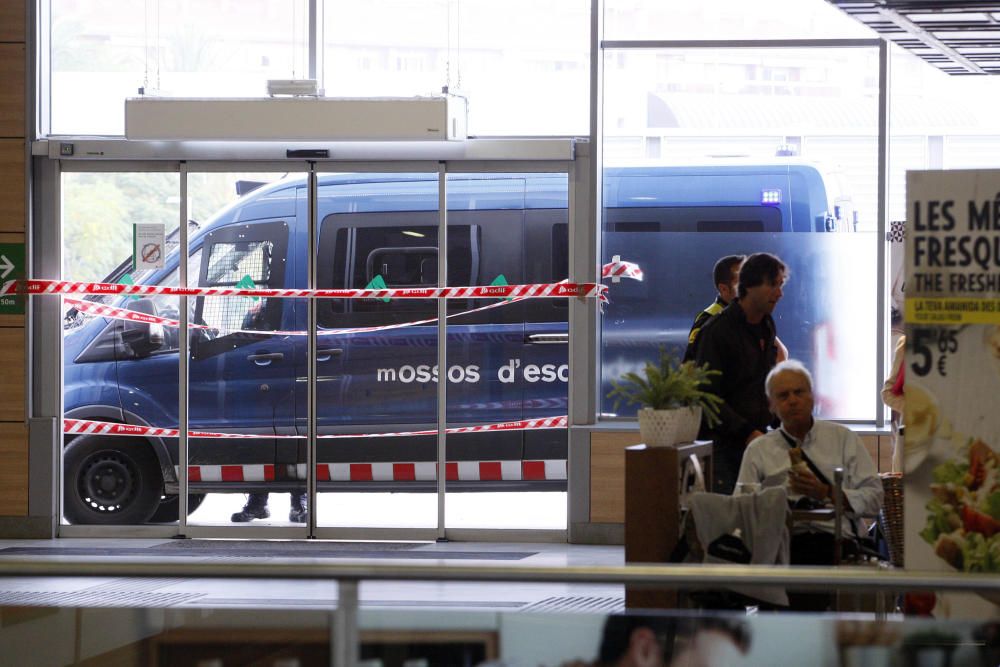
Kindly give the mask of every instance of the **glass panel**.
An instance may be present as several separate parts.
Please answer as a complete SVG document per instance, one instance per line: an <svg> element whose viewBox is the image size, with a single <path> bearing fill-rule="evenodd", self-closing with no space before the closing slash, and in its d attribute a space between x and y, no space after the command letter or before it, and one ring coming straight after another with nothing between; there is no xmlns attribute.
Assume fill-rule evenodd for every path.
<svg viewBox="0 0 1000 667"><path fill-rule="evenodd" d="M318 445L319 526L423 528L436 528L437 390L437 337L435 300L387 299L322 299L318 304L317 404L320 439ZM353 174L322 174L319 178L317 276L319 288L413 287L437 285L438 174L357 173ZM306 429L305 384L296 385L296 423L301 434ZM305 377L306 341L297 341L296 358L300 377ZM424 435L391 435L416 431L432 431ZM470 270L456 260L454 271Z"/></svg>
<svg viewBox="0 0 1000 667"><path fill-rule="evenodd" d="M567 413L568 361L567 303L558 299L531 299L514 302L494 299L449 300L447 361L449 378L447 419L449 429L562 416ZM457 174L448 176L449 286L556 283L567 277L567 177L563 174ZM446 521L447 528L541 528L562 529L566 528L566 429L537 429L449 434ZM468 275L453 270L452 257L474 268Z"/></svg>
<svg viewBox="0 0 1000 667"><path fill-rule="evenodd" d="M265 96L267 79L307 77L307 17L305 0L258 0L250 4L217 0L193 3L176 0L158 0L154 3L123 3L106 0L51 0L51 132L57 134L123 135L124 131L123 99L141 94L139 89L161 96L196 97Z"/></svg>
<svg viewBox="0 0 1000 667"><path fill-rule="evenodd" d="M178 426L178 398L177 327L131 321L105 313L103 317L87 311L102 306L175 319L179 301L170 295L151 298L104 296L67 297L64 301L64 417L72 419L172 429ZM62 202L64 278L73 281L149 284L177 284L176 259L161 269L134 271L131 254L133 223L159 223L169 230L167 253L175 242L179 212L177 203L178 177L175 173L63 173ZM63 521L75 524L139 524L177 521L176 480L163 476L176 458L176 438L94 434L105 427L83 424L73 431L86 434L64 436L63 480L64 494Z"/></svg>
<svg viewBox="0 0 1000 667"><path fill-rule="evenodd" d="M610 147L604 173L604 262L616 254L640 264L647 274L644 282L623 281L612 288L612 299L602 320L602 412L616 412L608 395L610 381L656 357L659 345L682 353L693 318L715 298L711 268L721 256L766 251L779 255L790 267L791 278L774 313L779 335L792 357L800 359L815 373L819 414L825 418L874 420L877 277L875 273L877 101L877 54L871 49L691 49L609 53L605 141ZM635 405L617 409L621 415L634 415ZM640 98L649 104L628 104Z"/></svg>
<svg viewBox="0 0 1000 667"><path fill-rule="evenodd" d="M761 0L751 3L740 0L719 0L708 3L666 3L655 0L608 0L604 2L605 38L613 40L656 39L660 40L721 39L761 39L876 38L874 32L824 0Z"/></svg>
<svg viewBox="0 0 1000 667"><path fill-rule="evenodd" d="M996 665L1000 659L997 622L987 614L956 613L952 618L915 617L925 608L914 605L905 618L877 619L872 611L849 614L757 613L693 610L661 611L606 615L589 609L544 613L522 600L547 592L559 597L544 599L536 606L573 603L621 610L621 595L572 586L573 597L566 596L567 584L426 584L386 582L386 601L373 596L359 617L358 655L363 664L404 665L724 665L827 664L887 667L898 665ZM199 665L225 664L260 665L331 665L332 613L322 608L338 595L335 582L282 582L283 597L274 596L270 610L225 608L241 604L267 605L269 599L258 591L253 599L233 586L207 598L202 589L157 591L175 604L172 608L43 607L19 594L17 606L0 607L0 614L20 622L0 625L0 639L12 664L38 663L37 654L43 649L55 664L114 659L116 664ZM433 600L434 612L388 609L388 604L421 604L400 599L400 589L420 595L429 589L476 594L462 610L455 598ZM107 591L79 590L58 593L64 598L107 595ZM266 594L275 582L258 582ZM906 596L934 599L934 592ZM291 599L308 608L288 608ZM98 632L95 628L114 628L115 632ZM381 584L368 582L365 588L378 588ZM77 582L61 582L66 589Z"/></svg>
<svg viewBox="0 0 1000 667"><path fill-rule="evenodd" d="M305 488L305 439L295 437L294 410L296 400L297 370L293 358L295 341L304 337L289 334L305 311L298 299L208 296L190 298L189 421L192 430L223 434L229 437L192 437L189 441L188 469L190 489L206 499L188 521L200 525L299 524L305 515L298 511ZM189 173L188 182L191 215L206 218L190 236L189 284L203 287L280 288L303 286L305 271L296 249L299 237L305 234L304 177L265 173Z"/></svg>
<svg viewBox="0 0 1000 667"><path fill-rule="evenodd" d="M589 1L537 2L517 0L500 4L486 0L426 0L416 3L397 0L353 0L327 5L324 44L326 91L329 96L405 96L438 94L444 86L469 99L469 133L477 135L579 135L588 133L589 47Z"/></svg>
<svg viewBox="0 0 1000 667"><path fill-rule="evenodd" d="M875 358L873 339L875 303L875 233L823 234L604 232L605 262L617 254L639 264L645 271L644 282L624 281L613 287L613 298L602 321L602 392L605 412L614 413L613 401L606 397L611 388L611 381L657 357L661 345L674 354L683 355L693 317L713 300L711 272L714 260L727 255L769 252L780 256L789 268L790 278L774 314L778 335L788 348L790 358L802 360L814 375L816 406L823 418L872 418L872 392ZM637 407L621 405L618 414L633 415ZM663 287L670 285L669 300L665 303Z"/></svg>

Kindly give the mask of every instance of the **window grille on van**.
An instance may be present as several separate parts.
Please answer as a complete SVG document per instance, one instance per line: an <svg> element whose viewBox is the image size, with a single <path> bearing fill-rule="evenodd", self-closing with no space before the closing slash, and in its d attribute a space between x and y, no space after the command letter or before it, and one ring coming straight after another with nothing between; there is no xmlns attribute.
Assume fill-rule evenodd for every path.
<svg viewBox="0 0 1000 667"><path fill-rule="evenodd" d="M269 241L252 241L248 242L219 242L212 245L207 270L206 287L253 287L268 288L273 254L273 243ZM238 296L234 297L206 297L201 317L207 325L225 330L253 330L270 328L263 322L268 300L264 298Z"/></svg>

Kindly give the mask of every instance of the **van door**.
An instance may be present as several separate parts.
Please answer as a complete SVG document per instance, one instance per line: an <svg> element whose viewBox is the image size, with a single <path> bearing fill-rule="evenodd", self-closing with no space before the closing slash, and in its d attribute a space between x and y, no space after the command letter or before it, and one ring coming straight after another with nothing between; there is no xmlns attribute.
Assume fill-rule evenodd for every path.
<svg viewBox="0 0 1000 667"><path fill-rule="evenodd" d="M284 328L294 320L295 300L237 296L233 297L199 297L195 300L193 321L215 328L207 333L199 331L192 336L190 374L190 424L197 429L248 434L275 434L275 409L293 395L294 373L291 337L263 333ZM228 226L206 234L203 243L198 281L198 286L221 287L252 285L261 288L284 288L292 271L292 258L288 256L289 224L283 220L265 220ZM275 439L237 439L215 440L193 438L190 442L190 465L204 467L199 481L219 483L262 482L292 477L288 470L275 468ZM219 470L220 465L240 467Z"/></svg>
<svg viewBox="0 0 1000 667"><path fill-rule="evenodd" d="M317 395L320 433L375 433L435 428L437 413L437 381L446 376L449 382L447 418L450 426L520 419L523 387L499 373L501 366L516 362L523 345L523 304L455 318L449 322L448 367L441 372L437 367L437 322L329 337L323 333L331 329L386 326L436 318L436 302L429 300L328 300L318 302L319 337ZM401 181L321 187L318 274L319 287L362 288L376 280L391 288L437 285L438 217L435 182ZM488 181L454 188L465 193L449 203L448 285L487 284L500 277L513 284L523 278L523 180L517 178L513 196L507 186L502 195L505 210L467 210L486 200ZM420 436L401 439L344 439L320 444L319 463L432 463L436 458L436 436ZM523 437L517 432L449 437L448 461L521 460ZM449 314L457 314L495 300L456 300L449 302ZM422 482L433 489L433 477L385 479L381 482ZM304 402L299 401L299 423L304 425ZM496 265L485 266L487 252L496 257ZM392 198L396 191L406 194L405 203ZM393 210L401 208L423 208L427 210Z"/></svg>

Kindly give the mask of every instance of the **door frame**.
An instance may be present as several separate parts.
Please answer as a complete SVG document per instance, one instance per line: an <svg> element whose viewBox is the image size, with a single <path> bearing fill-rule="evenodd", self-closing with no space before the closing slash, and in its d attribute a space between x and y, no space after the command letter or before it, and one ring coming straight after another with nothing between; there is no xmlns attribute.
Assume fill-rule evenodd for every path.
<svg viewBox="0 0 1000 667"><path fill-rule="evenodd" d="M592 166L588 143L569 138L532 140L472 140L464 142L442 142L442 147L403 145L395 158L384 144L366 152L377 159L356 159L366 153L364 147L352 146L353 159L272 161L273 150L248 147L220 151L230 160L205 159L204 147L195 147L187 157L183 147L171 146L169 159L114 160L37 158L36 171L41 177L36 186L38 219L51 218L51 224L34 226L32 237L42 255L61 257L61 213L58 202L59 188L63 172L177 172L180 176L180 221L187 221L187 174L206 172L297 172L309 174L310 224L309 286L315 286L315 266L317 173L332 171L381 172L436 171L439 182L440 201L447 201L447 175L469 173L566 173L568 182L570 278L580 282L597 282L596 267L588 258L597 257L597 237L589 181ZM62 433L55 433L50 485L55 494L52 513L55 535L67 537L202 537L447 540L566 542L568 528L552 530L520 529L452 529L444 524L444 478L439 479L437 528L316 527L313 513L308 526L209 526L188 524L186 512L188 482L187 469L180 479L181 519L175 524L136 526L77 526L61 523ZM570 422L575 425L593 424L594 412L578 406L594 405L597 386L595 365L597 306L570 299L569 318L571 332L576 322L587 322L582 340L570 334ZM54 418L57 427L62 414L62 333L60 308L34 307L31 316L34 330L42 335L33 350L32 376L43 380L35 383L36 394L43 394L35 406L58 405ZM315 507L316 483L315 477L316 443L315 405L311 405L307 471L310 506ZM77 155L114 154L122 151L124 142L113 140L78 141ZM187 338L181 337L185 346L179 365L182 434L187 431ZM310 308L310 386L315 385L315 308ZM439 318L439 365L446 362L447 322ZM447 241L447 207L439 207L439 243ZM439 383L439 424L446 421L445 383ZM129 141L128 153L150 156L153 147ZM439 253L439 283L447 279L446 253ZM59 349L58 362L49 357L43 365L39 358L44 350ZM439 432L438 458L443 467L446 433ZM186 225L181 225L181 254L188 254ZM182 435L179 446L182 460L187 460L187 437ZM39 156L59 148L54 144L34 153ZM578 466L569 461L570 480ZM35 410L33 423L46 416ZM37 373L47 367L47 379ZM578 365L583 357L589 357L589 363ZM571 492L566 505L573 505ZM575 457L571 447L567 457ZM180 310L186 317L186 304Z"/></svg>

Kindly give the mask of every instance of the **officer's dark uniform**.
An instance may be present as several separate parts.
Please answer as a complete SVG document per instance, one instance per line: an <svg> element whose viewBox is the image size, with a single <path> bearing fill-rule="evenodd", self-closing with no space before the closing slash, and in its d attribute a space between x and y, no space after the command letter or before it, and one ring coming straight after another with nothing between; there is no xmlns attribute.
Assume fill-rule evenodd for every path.
<svg viewBox="0 0 1000 667"><path fill-rule="evenodd" d="M688 342L683 359L684 362L696 359L696 347L695 343L701 329L708 320L722 312L726 305L722 300L721 296L717 296L714 302L698 314L689 332Z"/></svg>

